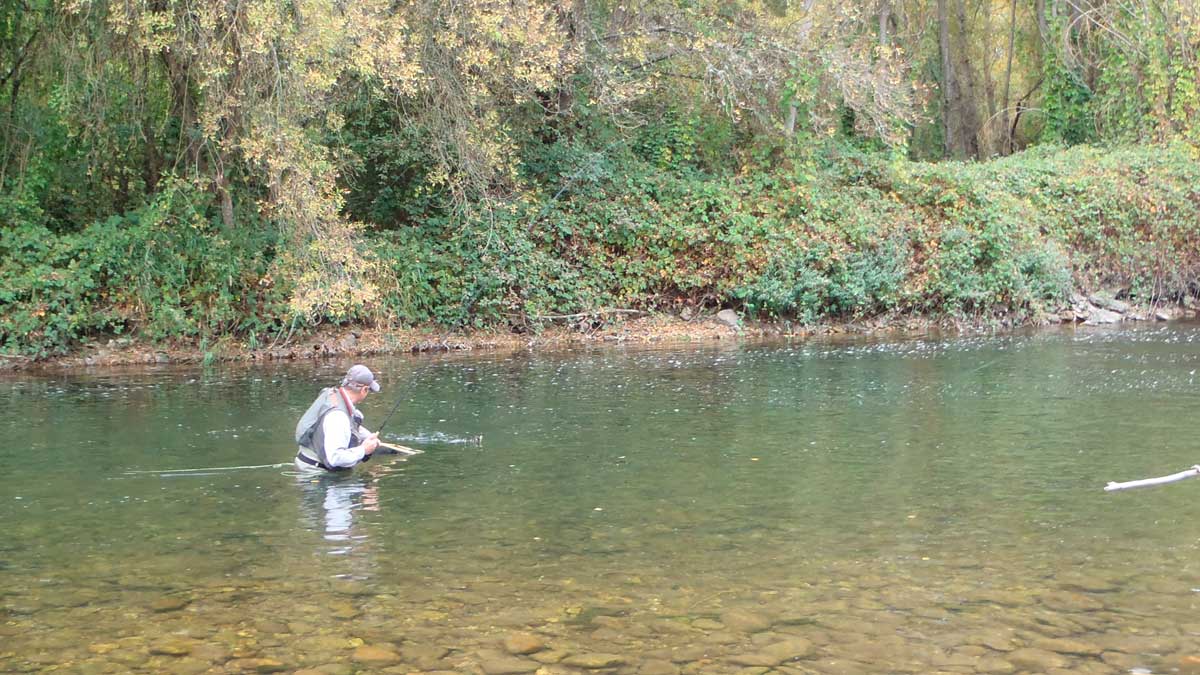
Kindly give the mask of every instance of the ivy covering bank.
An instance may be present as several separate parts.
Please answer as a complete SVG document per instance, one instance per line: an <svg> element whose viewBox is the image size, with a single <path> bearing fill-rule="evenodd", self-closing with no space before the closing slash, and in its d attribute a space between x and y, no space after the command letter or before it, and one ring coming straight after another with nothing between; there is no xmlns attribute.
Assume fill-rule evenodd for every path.
<svg viewBox="0 0 1200 675"><path fill-rule="evenodd" d="M1040 147L986 163L920 163L838 147L741 175L715 176L631 159L573 180L571 189L528 194L469 219L431 216L398 226L368 228L360 233L360 262L378 289L378 298L342 321L390 325L502 326L535 331L542 317L615 307L673 311L685 306L736 307L758 317L810 322L889 316L1023 321L1060 308L1072 290L1116 289L1140 304L1178 300L1196 291L1200 280L1200 163L1192 145L1113 149ZM153 340L239 338L251 346L295 327L290 284L272 275L285 249L283 235L271 227L223 228L206 194L181 184L162 190L148 206L68 232L54 232L37 206L17 199L0 199L0 305L0 341L5 352L38 355L60 353L88 338L131 334Z"/></svg>

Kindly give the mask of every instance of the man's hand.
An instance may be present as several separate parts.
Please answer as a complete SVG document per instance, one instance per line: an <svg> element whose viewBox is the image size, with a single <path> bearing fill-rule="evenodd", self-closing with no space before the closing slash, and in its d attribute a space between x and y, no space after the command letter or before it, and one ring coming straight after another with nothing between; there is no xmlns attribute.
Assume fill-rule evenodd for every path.
<svg viewBox="0 0 1200 675"><path fill-rule="evenodd" d="M377 434L369 434L362 443L364 455L370 455L376 450L380 442Z"/></svg>

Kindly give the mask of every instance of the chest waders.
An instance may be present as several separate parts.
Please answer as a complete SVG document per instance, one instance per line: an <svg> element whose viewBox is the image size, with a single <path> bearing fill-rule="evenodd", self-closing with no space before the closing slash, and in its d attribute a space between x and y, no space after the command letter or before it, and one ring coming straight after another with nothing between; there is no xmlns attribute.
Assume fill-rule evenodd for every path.
<svg viewBox="0 0 1200 675"><path fill-rule="evenodd" d="M348 470L352 467L334 467L329 464L325 451L325 438L323 424L325 416L336 409L345 413L350 421L351 432L350 447L359 444L360 430L359 418L353 414L349 402L337 387L323 389L298 422L295 433L295 440L299 448L298 457L303 462L332 472Z"/></svg>

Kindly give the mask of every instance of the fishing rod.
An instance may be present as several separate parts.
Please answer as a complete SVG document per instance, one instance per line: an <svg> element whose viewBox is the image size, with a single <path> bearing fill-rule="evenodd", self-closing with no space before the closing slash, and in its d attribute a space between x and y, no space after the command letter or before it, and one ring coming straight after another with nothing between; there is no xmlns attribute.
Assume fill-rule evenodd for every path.
<svg viewBox="0 0 1200 675"><path fill-rule="evenodd" d="M375 432L377 435L381 434L383 429L398 410L400 406L404 401L403 397L398 397L396 403Z"/></svg>
<svg viewBox="0 0 1200 675"><path fill-rule="evenodd" d="M416 449L391 443L387 443L380 440L379 447L384 448L388 454L413 455L418 454L422 454L423 451ZM375 432L376 438L381 438L382 431L386 425L398 410L404 399L399 397L391 410Z"/></svg>

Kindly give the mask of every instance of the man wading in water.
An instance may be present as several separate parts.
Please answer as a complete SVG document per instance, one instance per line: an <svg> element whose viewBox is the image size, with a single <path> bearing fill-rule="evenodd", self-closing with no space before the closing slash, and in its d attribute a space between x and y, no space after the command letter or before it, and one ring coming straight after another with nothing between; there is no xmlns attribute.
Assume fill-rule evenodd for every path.
<svg viewBox="0 0 1200 675"><path fill-rule="evenodd" d="M356 407L372 392L380 392L380 387L371 371L365 365L354 365L349 370L339 386L323 390L298 422L294 437L300 448L294 462L298 468L311 471L345 471L357 464L368 460L379 445L378 435L370 432L361 425L363 417Z"/></svg>

